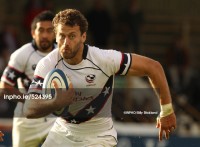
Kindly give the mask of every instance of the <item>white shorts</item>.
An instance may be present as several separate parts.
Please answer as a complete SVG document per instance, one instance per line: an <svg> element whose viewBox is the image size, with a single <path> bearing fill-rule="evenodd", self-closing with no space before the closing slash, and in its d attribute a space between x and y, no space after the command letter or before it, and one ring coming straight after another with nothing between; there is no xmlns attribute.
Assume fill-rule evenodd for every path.
<svg viewBox="0 0 200 147"><path fill-rule="evenodd" d="M85 134L81 133L81 135L71 135L74 134L69 132L71 131L65 130L67 129L56 122L55 122L54 126L53 126L48 135L45 141L42 146L43 147L114 147L117 145L117 141L115 137L116 131L113 127L109 130L95 134ZM115 135L112 135L113 134Z"/></svg>
<svg viewBox="0 0 200 147"><path fill-rule="evenodd" d="M21 118L14 118L13 120L12 139L13 147L37 147L44 142L45 139L48 133L53 125L55 121L55 118L48 118L32 119L28 119L20 117Z"/></svg>

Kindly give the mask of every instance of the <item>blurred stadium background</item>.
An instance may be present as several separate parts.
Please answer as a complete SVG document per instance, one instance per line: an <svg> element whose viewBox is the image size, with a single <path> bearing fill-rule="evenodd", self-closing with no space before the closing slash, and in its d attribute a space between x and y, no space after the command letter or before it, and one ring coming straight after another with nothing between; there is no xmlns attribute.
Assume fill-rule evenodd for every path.
<svg viewBox="0 0 200 147"><path fill-rule="evenodd" d="M163 66L167 76L173 98L173 102L177 118L177 128L170 139L158 143L158 131L155 127L156 118L159 113L159 106L152 89L149 88L148 79L135 77L116 77L116 88L114 92L113 107L113 118L115 121L115 126L118 132L119 140L118 147L130 147L134 146L143 147L169 147L173 146L192 147L198 147L200 144L200 80L199 74L200 70L200 22L199 18L200 10L200 1L196 0L136 0L101 0L96 3L99 9L93 5L95 0L69 0L65 1L59 0L22 0L18 1L8 0L0 0L0 75L7 63L12 52L25 43L29 42L31 39L29 26L32 18L42 10L49 9L56 13L66 8L76 8L85 14L89 21L89 29L87 42L92 45L96 45L103 48L108 48L120 50L124 52L135 52L152 58L159 61ZM0 147L8 147L12 146L11 134L13 110L16 104L6 100L0 99L0 128L5 134L5 141L0 143ZM156 112L155 114L135 114L139 111L143 111ZM128 110L134 114L125 114ZM97 26L99 31L95 31Z"/></svg>

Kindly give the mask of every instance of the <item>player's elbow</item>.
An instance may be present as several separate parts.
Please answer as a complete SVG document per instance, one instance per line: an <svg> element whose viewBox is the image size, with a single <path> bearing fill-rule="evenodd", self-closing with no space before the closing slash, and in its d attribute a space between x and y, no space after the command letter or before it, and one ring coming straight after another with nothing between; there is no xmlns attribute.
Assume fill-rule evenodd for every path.
<svg viewBox="0 0 200 147"><path fill-rule="evenodd" d="M151 60L151 63L148 65L152 65L148 67L151 68L146 72L149 74L147 74L149 77L162 75L164 71L162 65L160 64L161 63L155 60Z"/></svg>
<svg viewBox="0 0 200 147"><path fill-rule="evenodd" d="M1 81L0 82L0 97L2 97L6 94L6 90L5 83Z"/></svg>
<svg viewBox="0 0 200 147"><path fill-rule="evenodd" d="M37 118L36 114L29 110L25 109L23 111L24 116L29 119L33 118Z"/></svg>
<svg viewBox="0 0 200 147"><path fill-rule="evenodd" d="M23 115L27 118L29 119L34 118L39 118L36 111L35 111L25 104L23 108Z"/></svg>
<svg viewBox="0 0 200 147"><path fill-rule="evenodd" d="M152 67L151 65L153 71L161 71L162 69L162 65L160 64L161 63L155 60L152 60L152 64L151 62Z"/></svg>

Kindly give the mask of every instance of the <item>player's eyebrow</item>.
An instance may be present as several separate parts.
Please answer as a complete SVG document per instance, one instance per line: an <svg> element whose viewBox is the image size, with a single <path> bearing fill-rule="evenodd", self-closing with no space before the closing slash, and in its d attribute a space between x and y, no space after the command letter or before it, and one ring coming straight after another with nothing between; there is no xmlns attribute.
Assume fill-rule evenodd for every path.
<svg viewBox="0 0 200 147"><path fill-rule="evenodd" d="M68 35L76 35L78 33L76 32L72 32L68 33Z"/></svg>

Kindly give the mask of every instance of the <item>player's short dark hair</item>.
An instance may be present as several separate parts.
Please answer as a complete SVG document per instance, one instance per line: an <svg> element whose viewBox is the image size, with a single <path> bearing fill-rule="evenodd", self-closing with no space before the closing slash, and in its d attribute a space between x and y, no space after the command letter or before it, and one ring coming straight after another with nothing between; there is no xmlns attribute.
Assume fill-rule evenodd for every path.
<svg viewBox="0 0 200 147"><path fill-rule="evenodd" d="M83 14L79 11L75 9L66 9L62 11L61 11L57 14L56 15L53 20L54 31L55 31L56 33L58 24L68 25L72 27L75 26L79 26L80 28L81 34L84 34L82 33L87 32L88 28L88 24L87 20Z"/></svg>
<svg viewBox="0 0 200 147"><path fill-rule="evenodd" d="M34 18L31 24L31 30L35 30L36 29L36 25L38 22L45 21L52 21L54 17L54 16L53 12L49 11L50 10L46 10L44 11L43 11L34 17Z"/></svg>

